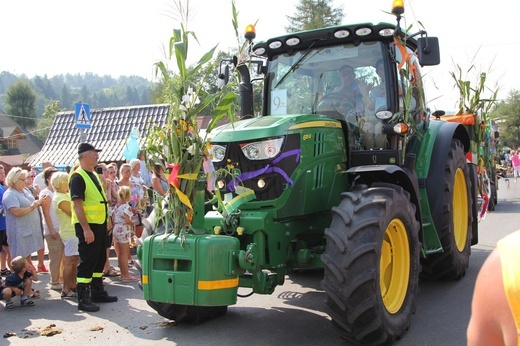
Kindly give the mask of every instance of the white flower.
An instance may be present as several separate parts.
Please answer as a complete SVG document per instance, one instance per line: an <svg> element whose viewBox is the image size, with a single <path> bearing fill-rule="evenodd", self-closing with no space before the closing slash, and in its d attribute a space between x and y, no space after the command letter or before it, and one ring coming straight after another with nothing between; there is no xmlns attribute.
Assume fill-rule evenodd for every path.
<svg viewBox="0 0 520 346"><path fill-rule="evenodd" d="M190 86L187 92L184 96L183 94L180 107L181 110L185 110L186 111L196 105L200 103L200 100L197 95Z"/></svg>
<svg viewBox="0 0 520 346"><path fill-rule="evenodd" d="M186 149L186 150L190 155L194 155L195 153L195 145L193 144Z"/></svg>

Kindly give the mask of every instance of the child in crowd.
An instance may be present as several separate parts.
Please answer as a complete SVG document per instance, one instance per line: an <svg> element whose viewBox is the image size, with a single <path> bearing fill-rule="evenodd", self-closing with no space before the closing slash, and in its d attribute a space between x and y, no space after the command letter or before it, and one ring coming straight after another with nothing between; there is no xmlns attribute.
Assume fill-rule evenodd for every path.
<svg viewBox="0 0 520 346"><path fill-rule="evenodd" d="M52 201L52 208L55 210L59 224L59 234L63 243L64 248L63 277L63 285L61 293L62 299L73 298L77 297L75 290L77 285L76 280L76 269L78 264L79 258L78 246L79 242L76 236L74 227L71 221L71 206L69 193L69 187L68 183L69 175L63 172L57 172L52 175L51 184L55 192Z"/></svg>
<svg viewBox="0 0 520 346"><path fill-rule="evenodd" d="M131 199L131 188L126 186L121 186L118 193L118 202L112 210L113 230L113 235L115 240L119 245L118 262L122 281L127 282L134 282L139 281L139 279L129 274L129 266L127 261L130 251L129 243L131 235L131 229L133 225L131 218L133 214L129 203Z"/></svg>
<svg viewBox="0 0 520 346"><path fill-rule="evenodd" d="M1 285L0 295L6 302L5 308L8 310L14 310L14 305L11 299L13 295L17 295L21 296L20 301L20 305L23 307L31 307L35 305L34 302L28 299L32 292L32 281L31 279L32 273L26 269L30 266L29 265L24 257L18 256L11 261L11 267L14 272L8 275L5 280Z"/></svg>

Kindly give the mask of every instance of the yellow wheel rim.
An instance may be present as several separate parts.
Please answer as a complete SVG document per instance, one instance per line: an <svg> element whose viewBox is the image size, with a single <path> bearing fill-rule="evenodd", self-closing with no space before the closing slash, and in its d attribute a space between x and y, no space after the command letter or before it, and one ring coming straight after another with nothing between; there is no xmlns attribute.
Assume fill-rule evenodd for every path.
<svg viewBox="0 0 520 346"><path fill-rule="evenodd" d="M459 168L455 174L454 189L452 205L453 207L452 214L454 230L454 236L456 245L459 252L462 252L466 246L468 229L468 205L467 188L465 176L463 170Z"/></svg>
<svg viewBox="0 0 520 346"><path fill-rule="evenodd" d="M401 220L397 219L393 219L389 224L386 230L382 246L380 265L380 288L383 302L388 312L393 314L398 312L401 308L407 294L410 274L410 248L406 228Z"/></svg>

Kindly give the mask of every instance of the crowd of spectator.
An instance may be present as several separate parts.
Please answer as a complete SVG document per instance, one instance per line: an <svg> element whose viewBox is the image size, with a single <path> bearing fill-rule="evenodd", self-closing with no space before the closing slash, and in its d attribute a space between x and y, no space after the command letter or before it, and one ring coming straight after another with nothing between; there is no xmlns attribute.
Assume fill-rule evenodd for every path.
<svg viewBox="0 0 520 346"><path fill-rule="evenodd" d="M36 169L25 170L20 167L13 167L8 172L0 165L0 272L0 297L5 303L5 310L14 310L14 305L11 299L15 296L20 296L20 306L27 307L34 306L34 299L40 297L40 291L34 288L32 283L40 281L38 276L44 273L50 275L48 289L61 292L61 299L78 299L77 288L77 270L79 262L78 239L71 216L74 212L69 189L70 176L79 166L79 162L73 167L67 167L67 172L61 172L49 162L44 162L40 173L36 174ZM107 255L102 276L119 277L124 282L138 282L139 278L132 276L128 268L134 264L129 247L136 246L135 237L140 237L143 226L141 220L148 215L153 197L152 180L160 178L158 186L162 188L158 193L162 196L167 187L164 175L159 168L153 166L153 172L147 168L144 158L142 155L119 166L115 163L99 163L95 169L106 195L109 210L107 224L108 234L106 244ZM119 270L110 265L109 254L112 247L117 255ZM46 248L49 268L44 264ZM37 264L33 262L33 258L37 259Z"/></svg>

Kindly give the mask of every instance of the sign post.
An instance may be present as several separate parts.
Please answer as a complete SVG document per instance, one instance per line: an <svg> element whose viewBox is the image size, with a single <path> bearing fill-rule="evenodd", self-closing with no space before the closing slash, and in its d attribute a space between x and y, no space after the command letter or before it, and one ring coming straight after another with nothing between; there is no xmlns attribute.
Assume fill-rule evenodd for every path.
<svg viewBox="0 0 520 346"><path fill-rule="evenodd" d="M80 142L86 142L85 134L85 130L91 128L91 119L90 108L88 104L84 104L80 102L75 104L75 120L76 126L80 131Z"/></svg>
<svg viewBox="0 0 520 346"><path fill-rule="evenodd" d="M80 103L75 103L75 113L76 127L79 129L90 129L91 127L91 119L90 108L88 104Z"/></svg>

